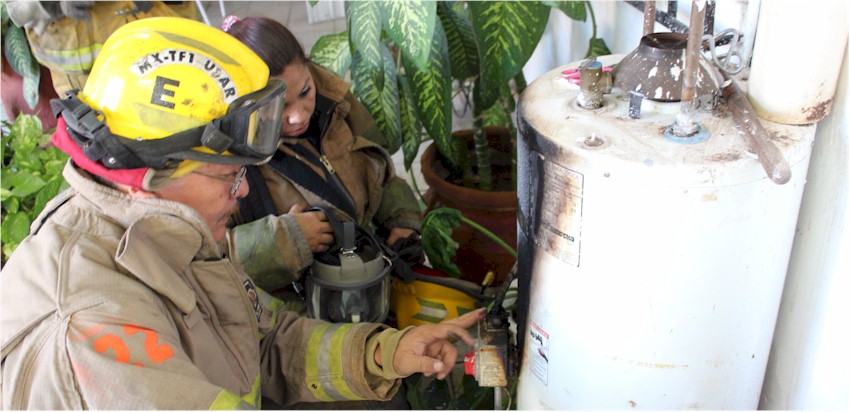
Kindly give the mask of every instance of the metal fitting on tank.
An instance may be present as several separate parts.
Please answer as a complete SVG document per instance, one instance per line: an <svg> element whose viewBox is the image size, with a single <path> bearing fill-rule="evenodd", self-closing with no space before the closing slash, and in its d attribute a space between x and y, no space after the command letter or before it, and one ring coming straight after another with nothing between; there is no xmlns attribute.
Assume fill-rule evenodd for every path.
<svg viewBox="0 0 850 412"><path fill-rule="evenodd" d="M611 92L613 81L612 76L610 71L603 71L603 67L601 63L597 61L594 56L582 62L579 68L580 74L580 91L577 97L577 102L580 107L587 109L596 109L602 106L603 98L603 94Z"/></svg>

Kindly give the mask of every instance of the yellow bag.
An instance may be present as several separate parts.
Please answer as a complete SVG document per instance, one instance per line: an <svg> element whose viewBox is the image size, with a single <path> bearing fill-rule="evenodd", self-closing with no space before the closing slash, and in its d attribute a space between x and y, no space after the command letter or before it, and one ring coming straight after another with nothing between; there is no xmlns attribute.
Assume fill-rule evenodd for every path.
<svg viewBox="0 0 850 412"><path fill-rule="evenodd" d="M407 283L397 277L393 278L391 289L390 310L395 314L396 326L399 330L412 325L433 324L457 317L465 313L475 310L484 297L482 287L466 280L451 278L441 271L423 266L413 268L416 279Z"/></svg>

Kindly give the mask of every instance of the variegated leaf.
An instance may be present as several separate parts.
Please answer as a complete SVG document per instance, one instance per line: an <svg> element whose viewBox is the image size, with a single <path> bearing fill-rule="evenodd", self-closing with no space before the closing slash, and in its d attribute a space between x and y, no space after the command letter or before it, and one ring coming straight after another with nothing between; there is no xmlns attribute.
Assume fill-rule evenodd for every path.
<svg viewBox="0 0 850 412"><path fill-rule="evenodd" d="M462 216L460 211L452 208L442 207L433 210L425 216L422 226L421 240L423 248L433 267L443 271L455 278L459 278L461 274L459 267L453 263L459 244L451 238L454 229L460 225Z"/></svg>
<svg viewBox="0 0 850 412"><path fill-rule="evenodd" d="M383 2L371 0L369 1L345 1L345 11L349 29L350 53L359 55L358 64L360 66L357 70L362 74L368 70L373 82L383 89L383 74L379 71L382 66L382 54L385 49L381 42L381 35L383 16ZM356 63L352 62L352 66Z"/></svg>
<svg viewBox="0 0 850 412"><path fill-rule="evenodd" d="M347 32L340 33L321 36L314 45L310 53L311 60L320 65L332 71L342 78L344 78L351 65L351 56Z"/></svg>
<svg viewBox="0 0 850 412"><path fill-rule="evenodd" d="M587 18L587 9L585 1L573 0L559 0L557 1L543 1L543 4L561 10L570 18L574 20L584 22Z"/></svg>
<svg viewBox="0 0 850 412"><path fill-rule="evenodd" d="M422 140L423 127L416 111L416 105L409 79L406 75L398 75L400 102L400 115L402 134L402 150L404 157L405 170L410 170L413 163L417 157Z"/></svg>
<svg viewBox="0 0 850 412"><path fill-rule="evenodd" d="M382 58L379 72L382 76L379 85L375 80L371 69L362 70L365 66L361 60L362 56L356 51L353 56L351 74L354 92L369 111L381 131L387 140L387 150L391 153L397 152L401 144L401 127L399 101L399 94L397 86L397 70L391 54L386 48L382 47Z"/></svg>
<svg viewBox="0 0 850 412"><path fill-rule="evenodd" d="M490 107L498 95L499 85L513 78L522 68L530 57L541 38L549 16L549 7L538 1L474 1L468 3L470 8L472 24L481 57L482 87L488 90L495 89L495 92L488 92L486 98L479 96L480 100L484 107Z"/></svg>
<svg viewBox="0 0 850 412"><path fill-rule="evenodd" d="M441 24L437 23L431 45L432 51L425 70L421 70L413 66L409 67L412 82L411 87L414 94L419 115L423 125L441 153L452 163L458 165L459 156L451 142L451 93L452 81L449 64L446 37Z"/></svg>
<svg viewBox="0 0 850 412"><path fill-rule="evenodd" d="M406 61L405 66L412 64L421 69L425 69L430 51L430 40L433 36L436 19L436 2L432 0L388 0L382 3L385 11L384 15L385 19L384 23L390 39L397 43Z"/></svg>
<svg viewBox="0 0 850 412"><path fill-rule="evenodd" d="M6 58L13 70L23 77L33 69L33 57L30 51L27 39L23 29L12 24L7 27L5 35L3 40Z"/></svg>
<svg viewBox="0 0 850 412"><path fill-rule="evenodd" d="M36 69L24 75L23 78L22 93L25 100L31 109L35 109L38 103L40 97L39 95L40 73L39 69Z"/></svg>
<svg viewBox="0 0 850 412"><path fill-rule="evenodd" d="M589 40L589 47L587 52L585 58L592 56L600 56L609 55L612 53L603 39L594 37Z"/></svg>
<svg viewBox="0 0 850 412"><path fill-rule="evenodd" d="M508 111L512 109L506 106L503 102L512 102L514 99L502 99L492 106L484 110L478 115L482 119L480 123L482 127L492 126L505 127L510 127L512 124L511 113ZM508 87L505 84L505 89ZM503 88L503 93L505 92Z"/></svg>
<svg viewBox="0 0 850 412"><path fill-rule="evenodd" d="M479 56L468 12L463 6L464 2L440 1L437 8L437 12L446 34L452 75L455 79L462 80L479 75Z"/></svg>
<svg viewBox="0 0 850 412"><path fill-rule="evenodd" d="M4 27L10 20L10 19L8 15L7 8L6 6L7 0L2 0L2 4L0 4L0 22Z"/></svg>

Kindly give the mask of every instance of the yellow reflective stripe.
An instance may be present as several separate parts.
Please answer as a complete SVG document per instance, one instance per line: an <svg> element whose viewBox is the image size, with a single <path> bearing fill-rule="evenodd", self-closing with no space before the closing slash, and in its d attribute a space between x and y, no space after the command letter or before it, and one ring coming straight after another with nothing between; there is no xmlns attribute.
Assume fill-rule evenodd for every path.
<svg viewBox="0 0 850 412"><path fill-rule="evenodd" d="M93 44L75 49L60 49L52 50L43 48L39 49L39 52L42 52L47 55L51 55L56 56L59 58L73 58L77 56L90 55L97 55L104 45L101 43L93 43Z"/></svg>
<svg viewBox="0 0 850 412"><path fill-rule="evenodd" d="M88 46L73 50L50 50L33 48L33 54L40 63L46 66L58 68L67 71L87 71L91 69L94 61L102 48L101 42Z"/></svg>
<svg viewBox="0 0 850 412"><path fill-rule="evenodd" d="M248 409L249 407L238 395L226 390L221 390L209 408L211 410L225 410Z"/></svg>
<svg viewBox="0 0 850 412"><path fill-rule="evenodd" d="M335 332L331 338L329 354L330 354L329 361L330 376L332 380L331 382L338 393L346 399L351 400L355 400L364 399L353 393L347 384L344 379L343 346L345 336L353 326L352 324L344 324Z"/></svg>
<svg viewBox="0 0 850 412"><path fill-rule="evenodd" d="M253 384L251 392L243 396L242 399L247 403L252 406L256 408L261 408L261 394L260 387L261 383L260 374L258 373Z"/></svg>
<svg viewBox="0 0 850 412"><path fill-rule="evenodd" d="M321 401L333 401L333 399L324 392L323 386L320 381L318 368L319 362L318 358L319 354L319 348L322 337L326 330L332 326L330 323L316 328L311 334L308 340L305 369L306 375L306 383L310 391L315 397Z"/></svg>
<svg viewBox="0 0 850 412"><path fill-rule="evenodd" d="M209 408L211 410L258 409L260 406L260 376L258 374L250 392L241 397L227 390L221 390Z"/></svg>
<svg viewBox="0 0 850 412"><path fill-rule="evenodd" d="M366 399L355 394L344 380L343 348L345 336L353 326L352 324L329 324L316 328L311 334L308 340L308 344L306 364L306 382L310 391L318 399L323 401L358 400Z"/></svg>

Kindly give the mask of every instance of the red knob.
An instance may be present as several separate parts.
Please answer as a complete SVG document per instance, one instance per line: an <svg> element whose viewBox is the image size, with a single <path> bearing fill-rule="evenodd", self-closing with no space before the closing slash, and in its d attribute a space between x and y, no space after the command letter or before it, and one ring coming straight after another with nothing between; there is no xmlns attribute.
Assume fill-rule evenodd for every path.
<svg viewBox="0 0 850 412"><path fill-rule="evenodd" d="M476 353L474 351L464 355L464 366L465 374L474 376L475 374Z"/></svg>

